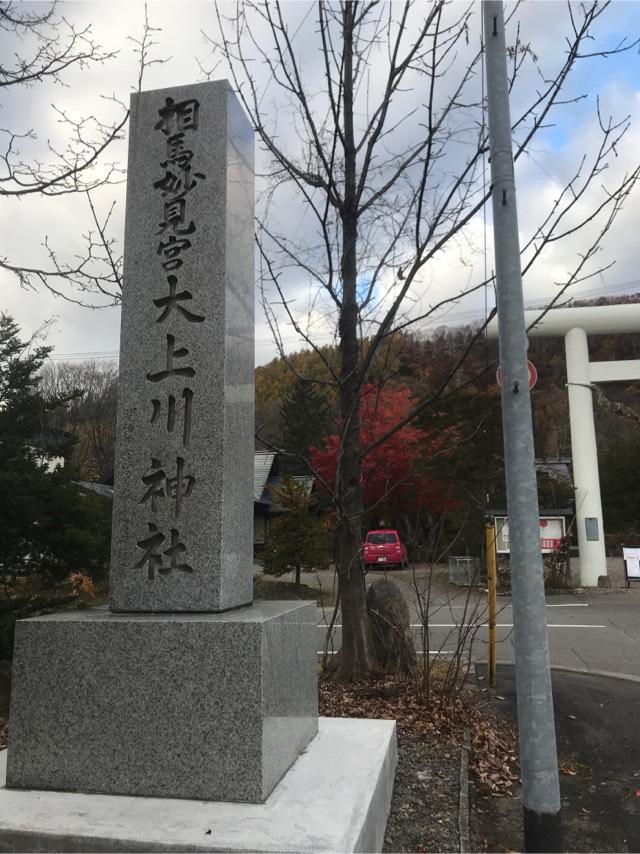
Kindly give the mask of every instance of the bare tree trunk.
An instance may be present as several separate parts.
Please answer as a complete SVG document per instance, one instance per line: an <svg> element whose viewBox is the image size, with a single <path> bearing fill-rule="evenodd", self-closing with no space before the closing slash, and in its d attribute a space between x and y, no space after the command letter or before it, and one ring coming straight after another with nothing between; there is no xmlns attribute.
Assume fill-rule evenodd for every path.
<svg viewBox="0 0 640 854"><path fill-rule="evenodd" d="M354 445L354 436L345 437L344 451L339 466L339 517L337 533L338 571L340 596L342 605L342 645L339 664L339 676L344 679L351 679L368 674L375 666L375 656L366 600L365 581L362 560L362 535L361 531L362 505L360 486L360 464L357 447L349 449L349 444ZM358 418L355 418L355 438L357 439ZM348 432L353 435L354 427L350 426Z"/></svg>
<svg viewBox="0 0 640 854"><path fill-rule="evenodd" d="M370 672L375 663L371 631L367 610L362 555L362 515L359 400L360 396L357 285L357 237L358 233L356 175L356 151L353 122L353 24L356 8L355 4L345 4L343 13L344 25L344 114L345 194L341 213L343 242L341 264L343 295L339 321L340 355L341 359L339 404L342 429L341 453L338 463L337 493L338 515L337 545L338 549L338 573L342 607L343 641L339 667L340 678L350 679Z"/></svg>

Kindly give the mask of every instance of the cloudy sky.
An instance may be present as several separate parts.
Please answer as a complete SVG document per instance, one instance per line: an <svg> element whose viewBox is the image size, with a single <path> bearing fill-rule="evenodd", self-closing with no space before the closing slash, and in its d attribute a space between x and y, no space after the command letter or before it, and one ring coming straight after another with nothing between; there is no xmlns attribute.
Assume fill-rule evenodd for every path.
<svg viewBox="0 0 640 854"><path fill-rule="evenodd" d="M637 48L619 57L590 57L582 61L569 81L568 95L586 97L554 114L553 120L537 139L529 155L520 159L516 171L522 240L528 239L585 152L592 154L598 142L597 103L603 116L630 117L631 127L580 206L597 205L602 186L612 186L616 178L635 167L640 151L640 59ZM61 2L58 11L77 27L91 25L94 38L104 49L118 53L102 66L69 72L64 86L41 83L27 89L2 89L0 122L6 146L7 133L35 132L37 139L21 139L18 145L24 160L47 158L46 140L59 149L64 143L64 128L52 104L74 117L95 116L105 122L116 121L136 82L137 72L134 38L140 38L145 14L143 2ZM28 334L50 321L46 332L56 359L117 357L119 334L119 308L84 308L57 298L44 289L24 290L10 272L0 269L1 309L13 315ZM71 261L82 249L82 237L92 225L84 196L3 198L0 254L9 265L32 267L48 264L43 244L45 237L61 259ZM154 56L168 61L146 69L144 89L185 84L203 79L201 67L210 68L218 61L202 33L215 34L216 18L213 2L151 2L147 4L151 26L156 27ZM434 259L416 284L410 310L419 313L445 295L458 292L483 276L486 237L488 269L492 269L490 218L488 210L487 231L481 213L472 220L461 237ZM554 70L563 59L569 14L565 3L550 1L523 3L519 11L521 38L530 44L537 61L514 96L514 112L541 86L542 74ZM637 253L640 193L629 198L594 265L615 264L603 274L574 288L573 296L640 292ZM574 266L584 238L572 237L551 246L525 281L525 301L547 299ZM283 3L311 86L323 89L314 14L304 2ZM640 36L640 2L615 0L596 27L600 45L610 49L623 38ZM298 312L314 323L318 343L331 339L326 313L314 314L313 290L305 276L290 270L286 277ZM418 327L425 332L435 325L481 319L486 299L483 293L468 297ZM121 251L124 220L124 187L124 183L97 190L93 200L103 215L115 201L110 231ZM307 219L287 198L273 213L281 228L305 235ZM256 307L256 363L264 363L276 354L261 306ZM480 42L480 16L475 13L470 22L467 47L462 44L448 72L451 77ZM282 117L276 86L265 71L263 109ZM15 51L29 54L30 45L5 32L0 39L4 57ZM126 140L110 149L108 160L126 166ZM294 351L302 346L293 331L282 328L286 346ZM46 7L38 3L21 3L21 8L36 11ZM223 63L218 64L214 77L228 76ZM420 124L400 130L410 139ZM406 92L406 103L419 102L416 93ZM452 147L442 167L456 158ZM376 62L370 83L374 92ZM106 300L92 300L97 307ZM228 12L232 4L220 4Z"/></svg>

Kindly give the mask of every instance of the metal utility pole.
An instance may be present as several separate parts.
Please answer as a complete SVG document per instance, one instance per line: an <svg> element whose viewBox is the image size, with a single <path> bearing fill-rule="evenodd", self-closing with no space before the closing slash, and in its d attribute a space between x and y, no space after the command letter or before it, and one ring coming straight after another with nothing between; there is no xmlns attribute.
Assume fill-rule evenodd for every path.
<svg viewBox="0 0 640 854"><path fill-rule="evenodd" d="M498 318L502 388L501 393L510 543L518 718L524 816L524 850L528 852L560 852L562 847L559 782L549 658L542 559L539 536L539 515L528 375L527 354L513 161L503 6L502 0L484 0L483 6L492 188L492 199Z"/></svg>

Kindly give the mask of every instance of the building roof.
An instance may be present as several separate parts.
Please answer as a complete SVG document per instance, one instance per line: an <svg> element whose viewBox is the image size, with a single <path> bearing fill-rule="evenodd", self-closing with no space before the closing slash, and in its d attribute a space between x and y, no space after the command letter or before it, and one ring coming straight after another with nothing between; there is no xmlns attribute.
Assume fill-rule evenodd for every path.
<svg viewBox="0 0 640 854"><path fill-rule="evenodd" d="M254 501L265 503L270 503L270 498L265 492L267 482L276 457L276 453L271 451L254 451Z"/></svg>
<svg viewBox="0 0 640 854"><path fill-rule="evenodd" d="M262 502L270 504L270 511L275 512L283 511L278 498L273 494L273 490L276 490L283 485L283 478L279 477L275 477L269 480L266 492L266 497ZM308 497L311 493L314 482L313 476L291 476L290 479L303 486Z"/></svg>
<svg viewBox="0 0 640 854"><path fill-rule="evenodd" d="M88 481L74 481L73 483L81 488L99 495L110 498L113 498L113 487L105 484Z"/></svg>
<svg viewBox="0 0 640 854"><path fill-rule="evenodd" d="M547 474L551 479L561 483L572 484L571 463L571 457L558 457L556 458L537 458L535 461L537 471Z"/></svg>
<svg viewBox="0 0 640 854"><path fill-rule="evenodd" d="M268 451L254 451L254 501L265 505L269 505L276 510L277 504L274 499L270 488L282 486L282 479L277 475L276 452ZM98 483L87 481L75 481L76 486L106 497L112 498L114 491L112 477L110 483ZM295 476L291 479L304 484L307 494L311 493L314 481L313 477L305 476Z"/></svg>

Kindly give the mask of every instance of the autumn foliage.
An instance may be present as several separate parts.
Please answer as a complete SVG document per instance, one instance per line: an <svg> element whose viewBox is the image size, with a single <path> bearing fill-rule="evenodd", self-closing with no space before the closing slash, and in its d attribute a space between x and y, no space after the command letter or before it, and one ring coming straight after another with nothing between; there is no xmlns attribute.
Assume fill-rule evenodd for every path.
<svg viewBox="0 0 640 854"><path fill-rule="evenodd" d="M433 513L441 513L452 506L446 495L446 486L429 476L427 472L430 456L442 451L447 440L447 434L430 435L420 428L409 425L399 429L383 443L367 453L367 448L405 417L416 403L406 385L380 387L370 384L364 386L360 398L360 445L364 453L362 464L362 485L365 508L376 513L380 523L391 524L395 514L408 512L420 505ZM312 467L329 489L334 490L339 446L339 435L333 434L326 439L326 449L311 448Z"/></svg>

